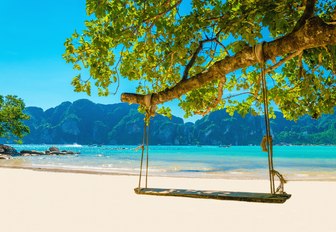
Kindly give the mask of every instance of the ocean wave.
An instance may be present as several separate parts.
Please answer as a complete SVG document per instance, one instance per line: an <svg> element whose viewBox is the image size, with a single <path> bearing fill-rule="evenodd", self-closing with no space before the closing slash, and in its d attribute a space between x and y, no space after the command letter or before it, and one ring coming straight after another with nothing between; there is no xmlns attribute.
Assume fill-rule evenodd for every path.
<svg viewBox="0 0 336 232"><path fill-rule="evenodd" d="M84 146L76 143L73 144L69 144L61 145L63 147L72 147L79 148L77 147L82 147Z"/></svg>

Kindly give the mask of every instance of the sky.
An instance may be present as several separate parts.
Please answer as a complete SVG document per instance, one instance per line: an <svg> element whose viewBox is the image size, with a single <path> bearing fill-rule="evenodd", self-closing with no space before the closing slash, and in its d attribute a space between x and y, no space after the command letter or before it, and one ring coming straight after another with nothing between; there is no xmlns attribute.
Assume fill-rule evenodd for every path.
<svg viewBox="0 0 336 232"><path fill-rule="evenodd" d="M0 35L0 95L16 95L24 100L26 106L38 106L45 110L49 108L54 107L65 101L73 101L84 98L88 99L96 103L111 104L120 102L120 94L123 92L135 92L135 86L125 81L121 83L118 94L105 97L98 97L94 90L91 97L83 93L78 93L74 92L71 83L72 78L78 73L72 69L72 65L65 62L62 57L64 50L64 42L66 38L70 37L74 30L79 31L84 30L84 22L87 17L85 10L85 0L59 0L55 1L35 0L23 1L25 0L0 0L0 20L1 24ZM172 108L172 113L177 116L183 117L183 111L178 108L175 100L167 104ZM194 121L201 117L193 117L184 121Z"/></svg>

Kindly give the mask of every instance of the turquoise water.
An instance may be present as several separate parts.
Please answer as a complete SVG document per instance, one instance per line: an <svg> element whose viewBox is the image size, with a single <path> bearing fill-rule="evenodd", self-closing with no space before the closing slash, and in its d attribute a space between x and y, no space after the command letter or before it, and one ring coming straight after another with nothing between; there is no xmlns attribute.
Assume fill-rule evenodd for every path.
<svg viewBox="0 0 336 232"><path fill-rule="evenodd" d="M149 155L149 170L151 175L175 176L206 177L245 178L267 178L268 171L267 153L261 151L261 148L257 146L232 146L227 148L212 146L150 146ZM138 174L139 170L139 163L141 155L141 150L136 151L134 146L103 146L99 147L75 145L55 145L62 150L69 150L80 152L80 155L66 156L50 156L18 157L14 159L23 161L22 165L37 168L54 168L84 170L125 174ZM336 180L336 146L274 146L274 168L290 179L329 179ZM43 151L48 149L51 145L12 145L18 150L34 150Z"/></svg>

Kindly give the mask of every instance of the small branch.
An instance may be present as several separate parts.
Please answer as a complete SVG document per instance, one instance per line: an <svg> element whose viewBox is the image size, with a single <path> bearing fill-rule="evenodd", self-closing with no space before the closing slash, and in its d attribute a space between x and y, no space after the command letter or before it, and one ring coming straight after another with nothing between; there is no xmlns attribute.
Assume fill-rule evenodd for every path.
<svg viewBox="0 0 336 232"><path fill-rule="evenodd" d="M121 53L120 51L120 56L118 61L115 67L115 69L117 76L117 86L115 91L113 91L115 92L111 94L116 95L120 86L120 78L118 70L118 67L121 61L122 57L122 55L121 55L123 52L125 48L125 45L122 49Z"/></svg>
<svg viewBox="0 0 336 232"><path fill-rule="evenodd" d="M206 19L204 20L207 21L216 21L223 20L223 19L227 20L230 16L229 14L223 14L225 15L221 15L219 16Z"/></svg>
<svg viewBox="0 0 336 232"><path fill-rule="evenodd" d="M228 55L230 55L229 52L225 46L219 41L217 37L215 38L215 42L223 48L227 54Z"/></svg>
<svg viewBox="0 0 336 232"><path fill-rule="evenodd" d="M231 95L227 97L223 98L223 100L228 99L239 96L246 94L252 94L252 93L248 91L249 92L244 92L237 94Z"/></svg>
<svg viewBox="0 0 336 232"><path fill-rule="evenodd" d="M187 64L182 77L182 80L186 80L188 77L190 69L191 69L195 62L198 56L198 55L203 48L203 44L209 42L213 41L216 39L214 38L210 39L208 39L200 41L199 45L196 50L193 54L191 59L190 60L188 64Z"/></svg>
<svg viewBox="0 0 336 232"><path fill-rule="evenodd" d="M279 61L279 62L274 65L270 67L265 70L265 73L267 73L277 68L289 60L290 60L295 57L301 54L302 52L302 50L299 50L289 55L283 59Z"/></svg>
<svg viewBox="0 0 336 232"><path fill-rule="evenodd" d="M229 55L229 53L225 46L218 40L218 37L221 31L221 30L217 32L215 37L213 38L208 38L206 35L206 39L202 41L200 41L200 43L198 47L194 53L191 59L187 65L184 71L182 78L182 80L186 80L188 78L189 72L191 68L194 64L200 52L203 48L203 44L209 42L215 42L223 48L228 55Z"/></svg>
<svg viewBox="0 0 336 232"><path fill-rule="evenodd" d="M207 114L211 111L211 110L217 106L222 99L223 91L224 84L225 80L226 79L222 78L219 83L218 86L218 95L214 102L210 106L209 105L205 111L196 111L193 113L198 114L203 116Z"/></svg>
<svg viewBox="0 0 336 232"><path fill-rule="evenodd" d="M289 55L274 65L266 69L265 70L265 74L266 74L271 71L277 68L289 60L290 60L295 57L301 54L302 57L302 50L299 50ZM260 76L257 81L257 83L260 83L261 81L261 76Z"/></svg>
<svg viewBox="0 0 336 232"><path fill-rule="evenodd" d="M150 17L144 20L143 23L150 22L148 21L154 20L154 21L161 17L170 11L175 8L179 5L181 4L182 0L178 0L180 1L177 1L174 5L170 7L158 14L152 17ZM170 1L167 1L163 4L166 5L170 3Z"/></svg>
<svg viewBox="0 0 336 232"><path fill-rule="evenodd" d="M146 29L149 30L154 26L156 20L164 15L173 9L177 7L181 4L182 0L180 0L175 3L175 4L164 11L159 13L159 14L153 16L145 19L137 26L133 25L128 27L125 27L122 31L121 29L120 33L124 33L126 31L134 29L133 34L136 35L138 30L139 25L143 24L144 23L148 23L152 20L154 21L150 23L148 28ZM171 0L167 1L163 4L166 5L168 1L169 2L171 2L169 1ZM146 11L143 13L147 14Z"/></svg>
<svg viewBox="0 0 336 232"><path fill-rule="evenodd" d="M304 52L300 53L298 59L299 73L299 79L300 77L300 80L303 75L303 65L302 61L303 53Z"/></svg>

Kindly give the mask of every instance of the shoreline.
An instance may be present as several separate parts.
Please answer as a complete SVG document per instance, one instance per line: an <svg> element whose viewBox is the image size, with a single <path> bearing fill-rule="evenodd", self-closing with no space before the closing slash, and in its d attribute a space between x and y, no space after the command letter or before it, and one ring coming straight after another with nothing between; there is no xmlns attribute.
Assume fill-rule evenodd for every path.
<svg viewBox="0 0 336 232"><path fill-rule="evenodd" d="M60 168L54 167L50 168L46 167L35 167L12 165L4 165L0 164L0 169L8 169L29 170L41 172L62 173L86 174L93 175L119 176L134 176L138 178L139 174L133 173L128 173L98 170L86 169L80 169ZM183 175L173 174L159 175L156 173L154 174L149 174L149 178L153 177L156 178L177 178L198 179L231 180L256 180L267 181L269 176L262 174L264 175L245 175L241 174L237 175L229 173L228 174L202 175ZM298 182L304 181L321 182L336 182L336 170L335 175L331 175L325 174L320 177L313 176L309 176L309 174L297 174L299 176L296 178L285 178L287 182L297 181ZM322 172L310 172L310 174L314 173L316 175ZM235 171L234 173L240 173ZM285 176L288 176L287 172ZM302 175L301 178L298 177Z"/></svg>
<svg viewBox="0 0 336 232"><path fill-rule="evenodd" d="M31 143L33 144L24 143L20 144L12 143L3 143L4 145L13 146L40 146L53 147L51 146L62 147L79 148L84 146L91 147L105 147L103 146L112 147L124 148L135 147L132 149L134 149L140 145L141 145L141 143L137 144L105 144L101 145L85 144L80 144L76 143L70 144L59 144L55 143L47 144L39 144ZM220 147L224 148L235 147L251 147L249 146L256 147L260 147L260 144L252 144L238 145L226 144L228 145L222 144L215 145L209 144L165 144L152 144L149 146L165 146L170 147L168 146L175 147ZM284 147L288 146L289 147L316 146L336 147L336 144L273 144L273 146L280 147Z"/></svg>

